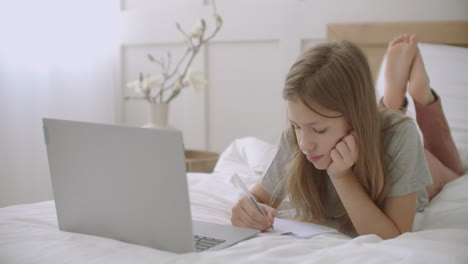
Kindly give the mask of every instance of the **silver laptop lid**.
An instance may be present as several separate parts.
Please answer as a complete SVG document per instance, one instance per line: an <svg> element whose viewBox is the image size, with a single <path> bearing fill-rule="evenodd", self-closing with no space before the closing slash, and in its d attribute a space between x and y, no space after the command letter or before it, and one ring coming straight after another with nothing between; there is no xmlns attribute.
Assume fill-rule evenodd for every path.
<svg viewBox="0 0 468 264"><path fill-rule="evenodd" d="M195 251L192 240L192 224L185 167L183 142L181 132L174 130L140 128L49 119L44 119L43 123L51 176L60 230L107 237L127 242L179 253Z"/></svg>

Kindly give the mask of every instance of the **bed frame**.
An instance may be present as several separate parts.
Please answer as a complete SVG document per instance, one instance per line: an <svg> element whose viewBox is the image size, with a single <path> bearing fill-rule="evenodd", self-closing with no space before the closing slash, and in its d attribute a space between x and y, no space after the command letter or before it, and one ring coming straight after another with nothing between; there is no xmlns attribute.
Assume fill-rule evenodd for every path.
<svg viewBox="0 0 468 264"><path fill-rule="evenodd" d="M432 21L428 22L409 22L387 23L363 23L327 24L327 40L342 40L346 39L358 44L362 48L368 59L374 79L375 80L379 71L380 64L388 44L395 36L404 33L416 34L420 42L452 45L468 47L468 21Z"/></svg>

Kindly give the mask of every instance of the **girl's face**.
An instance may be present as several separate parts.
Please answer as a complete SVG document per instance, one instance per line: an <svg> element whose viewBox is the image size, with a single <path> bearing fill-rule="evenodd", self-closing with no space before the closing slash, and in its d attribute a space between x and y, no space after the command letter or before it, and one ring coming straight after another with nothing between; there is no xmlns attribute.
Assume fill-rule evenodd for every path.
<svg viewBox="0 0 468 264"><path fill-rule="evenodd" d="M320 115L312 111L304 104L299 100L294 101L288 101L287 105L288 111L288 117L290 122L294 128L297 141L302 152L315 167L320 170L326 170L331 162L330 152L341 139L349 133L351 128L347 121L343 117L333 118L328 118ZM311 104L312 108L321 113L328 116L339 116L343 114L326 109L317 104Z"/></svg>

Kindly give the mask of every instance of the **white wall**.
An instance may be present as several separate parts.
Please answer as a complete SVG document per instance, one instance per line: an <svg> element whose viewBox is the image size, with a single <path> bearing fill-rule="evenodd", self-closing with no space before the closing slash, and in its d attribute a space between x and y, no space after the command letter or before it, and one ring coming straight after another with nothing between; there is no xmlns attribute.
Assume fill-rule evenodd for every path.
<svg viewBox="0 0 468 264"><path fill-rule="evenodd" d="M120 5L113 0L108 0L96 2L91 0L72 1L50 0L41 1L25 0L3 1L0 10L0 152L0 207L15 204L53 199L42 129L42 118L47 117L111 123L115 122L115 88L119 83L116 79L117 75L118 33L117 29Z"/></svg>
<svg viewBox="0 0 468 264"><path fill-rule="evenodd" d="M202 96L185 94L183 98L176 98L171 105L170 123L184 131L185 140L187 147L222 151L233 139L244 136L254 136L275 143L286 122L285 106L280 94L285 76L290 66L301 51L326 38L326 24L341 22L380 22L403 21L452 20L468 20L468 0L420 0L408 1L404 0L386 1L362 0L296 1L276 0L217 0L217 7L225 22L221 31L211 42L197 59L197 65L205 71L209 82ZM209 23L211 7L202 5L210 1L178 0L174 1L126 0L123 4L123 51L125 59L122 63L124 81L136 78L138 71L150 69L144 65L146 51L163 54L166 49L182 45L181 38L174 26L174 21L178 21L188 29L200 17L205 17ZM143 124L145 117L144 102L130 103L118 100L120 110L117 114L122 123ZM187 120L191 121L189 126Z"/></svg>

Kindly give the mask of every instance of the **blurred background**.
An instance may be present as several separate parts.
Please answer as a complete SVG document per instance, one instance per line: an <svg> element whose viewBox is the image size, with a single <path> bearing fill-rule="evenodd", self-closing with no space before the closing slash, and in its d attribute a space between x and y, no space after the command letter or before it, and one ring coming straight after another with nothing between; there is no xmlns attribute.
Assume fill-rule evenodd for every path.
<svg viewBox="0 0 468 264"><path fill-rule="evenodd" d="M139 72L150 73L161 70L147 60L146 53L160 57L170 50L175 59L184 53L184 40L176 29L175 22L189 30L201 18L205 18L209 27L213 25L212 0L101 0L97 1L85 0L0 0L0 207L53 199L42 129L42 117L142 126L148 119L148 102L141 100L123 100L124 96L133 94L125 84L138 78ZM221 152L236 138L251 136L276 144L286 122L285 105L281 97L281 91L286 73L295 59L301 52L326 38L326 25L330 23L411 21L468 20L468 0L416 0L412 1L334 0L323 1L313 0L217 0L216 7L224 22L219 34L203 47L192 65L202 71L207 83L199 92L186 88L170 105L169 124L183 131L186 148Z"/></svg>

